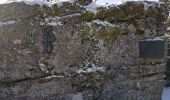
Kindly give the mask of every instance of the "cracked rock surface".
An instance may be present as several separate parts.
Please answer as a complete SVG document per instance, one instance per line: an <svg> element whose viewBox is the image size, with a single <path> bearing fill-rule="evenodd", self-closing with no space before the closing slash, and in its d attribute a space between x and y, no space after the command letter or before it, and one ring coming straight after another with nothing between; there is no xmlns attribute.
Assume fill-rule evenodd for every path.
<svg viewBox="0 0 170 100"><path fill-rule="evenodd" d="M22 3L13 3L0 5L0 47L1 45L0 54L0 99L5 100L84 100L160 100L163 86L163 78L165 70L165 63L163 58L157 59L139 59L139 40L147 38L151 38L163 36L166 31L166 27L165 22L168 16L168 11L166 6L162 3L148 2L128 2L121 5L108 7L109 8L96 8L96 13L87 10L87 2L74 3L65 2L62 4L56 4L51 7L35 5L29 5Z"/></svg>

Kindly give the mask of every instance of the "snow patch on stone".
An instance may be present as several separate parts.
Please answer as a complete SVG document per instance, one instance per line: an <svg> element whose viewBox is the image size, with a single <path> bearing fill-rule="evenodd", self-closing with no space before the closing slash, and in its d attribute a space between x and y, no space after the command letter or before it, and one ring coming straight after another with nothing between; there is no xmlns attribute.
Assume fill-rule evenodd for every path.
<svg viewBox="0 0 170 100"><path fill-rule="evenodd" d="M87 10L86 11L94 12L92 13L96 14L97 13L97 9L99 6L94 3L92 3L83 7Z"/></svg>
<svg viewBox="0 0 170 100"><path fill-rule="evenodd" d="M18 22L19 21L15 21L11 20L12 21L0 21L0 26L2 26L14 24Z"/></svg>
<svg viewBox="0 0 170 100"><path fill-rule="evenodd" d="M45 64L40 62L39 60L38 64L39 62L39 66L42 71L46 73L50 73L49 72L47 69Z"/></svg>
<svg viewBox="0 0 170 100"><path fill-rule="evenodd" d="M18 39L16 39L12 42L15 44L21 45L22 40Z"/></svg>
<svg viewBox="0 0 170 100"><path fill-rule="evenodd" d="M49 22L48 25L53 26L62 26L63 25L62 22Z"/></svg>
<svg viewBox="0 0 170 100"><path fill-rule="evenodd" d="M63 78L65 76L57 75L53 75L45 77L45 79L58 78Z"/></svg>
<svg viewBox="0 0 170 100"><path fill-rule="evenodd" d="M155 37L151 39L147 39L144 41L163 41L165 37L163 36L159 36Z"/></svg>
<svg viewBox="0 0 170 100"><path fill-rule="evenodd" d="M60 17L56 16L57 17L51 17L45 18L45 22L40 22L40 25L44 25L47 24L51 26L62 26L63 25L62 21L67 18L70 18L76 16L81 16L81 14L79 13L75 13L77 14L68 15Z"/></svg>
<svg viewBox="0 0 170 100"><path fill-rule="evenodd" d="M60 18L67 18L77 16L81 16L81 14L79 13L75 13L75 14L63 16Z"/></svg>
<svg viewBox="0 0 170 100"><path fill-rule="evenodd" d="M64 2L74 3L75 0L0 0L0 4L6 4L14 2L23 2L27 4L32 5L37 4L42 5L46 4L44 5L53 6L51 5L58 3L56 4L62 5L63 1ZM159 0L93 0L92 4L88 5L88 7L93 8L94 6L94 9L96 5L99 6L106 6L104 7L108 6L113 5L118 5L123 3L127 1L154 1L159 2Z"/></svg>
<svg viewBox="0 0 170 100"><path fill-rule="evenodd" d="M99 67L93 64L92 63L91 67L87 67L82 69L77 70L76 72L80 74L81 73L88 73L101 72L105 71L104 67Z"/></svg>
<svg viewBox="0 0 170 100"><path fill-rule="evenodd" d="M39 4L41 6L46 5L50 7L54 4L57 4L62 5L63 1L64 2L74 3L74 0L0 0L0 4L8 4L14 2L22 2L26 4L31 5Z"/></svg>
<svg viewBox="0 0 170 100"><path fill-rule="evenodd" d="M94 23L105 26L113 27L116 26L112 24L107 21L96 20L92 20L92 23Z"/></svg>

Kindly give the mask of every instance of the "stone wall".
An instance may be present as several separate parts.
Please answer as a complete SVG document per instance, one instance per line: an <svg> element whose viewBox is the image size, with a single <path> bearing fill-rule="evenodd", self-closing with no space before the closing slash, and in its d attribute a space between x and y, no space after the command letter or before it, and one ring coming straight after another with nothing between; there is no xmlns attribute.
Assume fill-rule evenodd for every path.
<svg viewBox="0 0 170 100"><path fill-rule="evenodd" d="M166 31L166 27L165 22L168 15L168 11L164 4L152 2L128 2L118 6L113 6L105 8L102 7L94 9L90 9L90 5L81 5L81 3L70 3L66 2L61 4L56 4L51 7L35 5L29 5L22 3L15 3L0 5L0 47L1 45L0 54L0 99L7 100L70 100L160 100L163 86L163 78L165 70L165 63L164 58L150 58L146 59L139 58L139 41L141 40L154 39L158 37L163 36Z"/></svg>
<svg viewBox="0 0 170 100"><path fill-rule="evenodd" d="M170 56L170 55L167 55L166 60L166 74L165 72L166 76L165 78L166 82L166 86L170 86L170 60L168 56ZM169 44L170 34L169 36L170 32L170 17L169 15L167 22L167 27L168 25L167 31L165 37L166 35L167 44ZM160 1L165 3L168 8L168 9L170 13L170 1L168 0L160 0ZM167 46L167 51L168 53L169 46Z"/></svg>

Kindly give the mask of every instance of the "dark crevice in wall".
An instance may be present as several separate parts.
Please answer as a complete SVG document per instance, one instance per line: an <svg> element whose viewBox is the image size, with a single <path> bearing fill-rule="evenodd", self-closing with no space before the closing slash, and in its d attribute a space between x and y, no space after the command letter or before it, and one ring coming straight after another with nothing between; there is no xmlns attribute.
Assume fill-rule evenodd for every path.
<svg viewBox="0 0 170 100"><path fill-rule="evenodd" d="M53 30L52 26L46 25L45 26L44 25L42 29L43 33L43 43L42 41L43 47L43 53L46 54L50 55L52 53L53 47L53 42L57 41L56 40L56 38L54 34L53 35Z"/></svg>
<svg viewBox="0 0 170 100"><path fill-rule="evenodd" d="M52 76L52 74L48 74L40 76L39 76L32 78L26 78L12 81L8 82L2 82L1 80L0 85L2 85L7 86L19 83L24 82L30 81L34 81L38 79L44 79L44 78Z"/></svg>
<svg viewBox="0 0 170 100"><path fill-rule="evenodd" d="M142 78L151 77L162 74L164 74L164 72L160 72L156 73L153 73L141 76Z"/></svg>
<svg viewBox="0 0 170 100"><path fill-rule="evenodd" d="M44 78L49 76L51 75L43 75L45 76L40 76L33 78L26 78L12 81L8 82L0 82L0 84L2 84L6 86L19 83L33 80Z"/></svg>

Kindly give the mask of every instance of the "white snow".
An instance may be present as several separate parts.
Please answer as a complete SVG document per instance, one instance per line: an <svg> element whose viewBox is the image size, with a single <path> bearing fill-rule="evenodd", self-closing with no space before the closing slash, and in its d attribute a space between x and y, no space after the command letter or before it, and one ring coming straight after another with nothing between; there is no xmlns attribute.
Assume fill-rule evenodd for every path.
<svg viewBox="0 0 170 100"><path fill-rule="evenodd" d="M63 25L62 22L48 22L48 25L53 26L62 26Z"/></svg>
<svg viewBox="0 0 170 100"><path fill-rule="evenodd" d="M166 87L163 89L162 100L170 100L170 87Z"/></svg>
<svg viewBox="0 0 170 100"><path fill-rule="evenodd" d="M6 4L14 2L23 2L30 5L38 4L42 6L43 4L44 6L44 4L49 6L50 7L54 4L59 3L61 5L62 2L68 2L73 3L74 0L0 0L0 4Z"/></svg>
<svg viewBox="0 0 170 100"><path fill-rule="evenodd" d="M63 78L65 76L57 75L53 75L45 77L45 79L58 78Z"/></svg>
<svg viewBox="0 0 170 100"><path fill-rule="evenodd" d="M94 3L97 5L104 6L108 6L114 4L118 5L128 1L154 1L159 2L159 0L98 0Z"/></svg>
<svg viewBox="0 0 170 100"><path fill-rule="evenodd" d="M95 24L106 26L113 27L115 26L107 21L96 20L92 20L92 23L97 23Z"/></svg>
<svg viewBox="0 0 170 100"><path fill-rule="evenodd" d="M0 0L0 4L4 4L14 2L21 2L21 1L26 3L29 4L42 4L40 5L45 4L46 4L50 6L53 4L58 3L65 2L69 2L73 3L75 1L73 0ZM158 2L160 0L93 0L93 4L92 6L91 4L91 7L94 6L94 4L100 6L108 6L113 4L118 5L127 1L154 1Z"/></svg>
<svg viewBox="0 0 170 100"><path fill-rule="evenodd" d="M96 14L97 13L97 9L99 6L94 3L92 3L86 6L83 7L88 11L92 12Z"/></svg>
<svg viewBox="0 0 170 100"><path fill-rule="evenodd" d="M92 63L91 67L77 70L77 74L78 72L79 74L82 73L88 73L99 72L97 71L102 72L105 70L104 67L99 67L93 64Z"/></svg>
<svg viewBox="0 0 170 100"><path fill-rule="evenodd" d="M143 41L164 41L165 36L158 36L156 37L144 40L140 40Z"/></svg>
<svg viewBox="0 0 170 100"><path fill-rule="evenodd" d="M88 11L90 11L94 13L97 13L97 8L100 7L107 7L111 5L119 5L128 1L152 1L159 2L159 0L93 0L93 3L92 3L88 5L83 7ZM147 7L151 6L149 5L145 5L145 9L147 9Z"/></svg>
<svg viewBox="0 0 170 100"><path fill-rule="evenodd" d="M9 25L17 23L19 21L10 20L12 21L0 21L0 26Z"/></svg>
<svg viewBox="0 0 170 100"><path fill-rule="evenodd" d="M60 17L56 16L57 17L51 17L45 18L45 22L47 23L41 22L40 25L44 25L47 24L51 26L62 26L63 25L63 21L62 23L63 19L68 18L70 18L76 16L81 16L81 14L79 13L75 13L77 14L73 14Z"/></svg>
<svg viewBox="0 0 170 100"><path fill-rule="evenodd" d="M46 73L50 72L48 71L45 64L40 62L39 60L38 64L39 62L39 66L42 71Z"/></svg>

